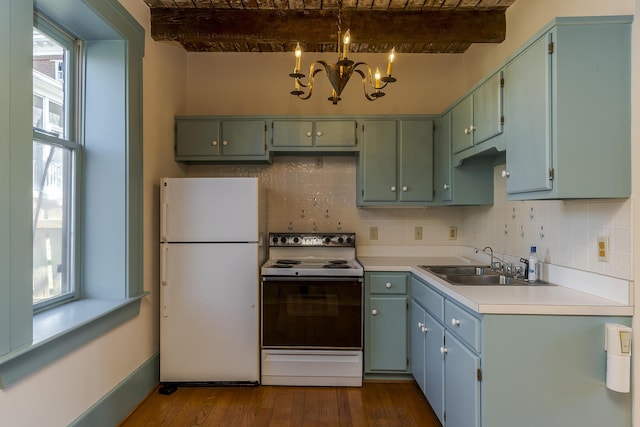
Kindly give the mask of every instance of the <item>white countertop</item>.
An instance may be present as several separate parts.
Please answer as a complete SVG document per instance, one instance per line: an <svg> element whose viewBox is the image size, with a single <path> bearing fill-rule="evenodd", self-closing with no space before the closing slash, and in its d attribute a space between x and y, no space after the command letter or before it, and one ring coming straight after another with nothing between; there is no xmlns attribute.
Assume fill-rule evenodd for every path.
<svg viewBox="0 0 640 427"><path fill-rule="evenodd" d="M453 285L443 279L420 268L419 265L459 265L477 263L473 260L463 257L450 256L442 257L413 257L359 256L358 260L364 266L365 272L384 271L401 271L410 272L428 282L442 293L476 312L483 314L532 314L555 315L593 315L632 316L634 311L633 306L618 302L560 285L554 286L463 286Z"/></svg>

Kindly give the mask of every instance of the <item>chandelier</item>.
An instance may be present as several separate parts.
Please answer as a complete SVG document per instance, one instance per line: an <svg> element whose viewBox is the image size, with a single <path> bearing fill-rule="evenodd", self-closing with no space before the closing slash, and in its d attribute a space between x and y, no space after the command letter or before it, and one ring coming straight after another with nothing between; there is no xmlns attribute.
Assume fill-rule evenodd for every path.
<svg viewBox="0 0 640 427"><path fill-rule="evenodd" d="M294 79L294 89L291 94L303 100L309 99L312 95L315 76L323 70L329 80L332 87L332 95L327 99L335 105L341 100L340 96L353 73L357 73L362 79L364 95L369 101L374 101L386 94L382 91L389 83L395 82L396 78L392 77L392 65L395 58L395 47L388 56L387 75L383 77L377 67L373 76L371 67L363 62L355 62L348 58L351 38L349 28L342 37L342 1L338 0L338 10L337 43L338 61L332 65L322 60L315 61L310 66L308 82L304 83L301 79L306 78L305 74L301 73L300 67L302 51L298 41L295 51L295 70L288 75ZM309 89L306 93L302 88Z"/></svg>

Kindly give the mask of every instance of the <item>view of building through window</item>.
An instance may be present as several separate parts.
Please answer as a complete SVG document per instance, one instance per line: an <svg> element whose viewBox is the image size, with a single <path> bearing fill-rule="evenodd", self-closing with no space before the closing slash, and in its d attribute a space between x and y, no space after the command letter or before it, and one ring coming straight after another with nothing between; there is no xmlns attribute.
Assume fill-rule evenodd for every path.
<svg viewBox="0 0 640 427"><path fill-rule="evenodd" d="M32 169L33 191L33 298L34 304L74 293L72 276L70 255L73 243L71 222L73 201L71 195L73 171L72 150L62 142L70 137L65 114L69 110L66 100L67 71L69 50L34 27L33 34L33 120L34 136Z"/></svg>

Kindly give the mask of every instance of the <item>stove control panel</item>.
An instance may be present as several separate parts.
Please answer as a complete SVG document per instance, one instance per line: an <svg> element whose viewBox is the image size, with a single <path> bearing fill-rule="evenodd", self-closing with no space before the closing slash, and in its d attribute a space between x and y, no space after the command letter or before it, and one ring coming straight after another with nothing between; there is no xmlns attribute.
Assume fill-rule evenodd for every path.
<svg viewBox="0 0 640 427"><path fill-rule="evenodd" d="M355 247L355 233L328 234L322 233L269 233L269 246L272 247Z"/></svg>

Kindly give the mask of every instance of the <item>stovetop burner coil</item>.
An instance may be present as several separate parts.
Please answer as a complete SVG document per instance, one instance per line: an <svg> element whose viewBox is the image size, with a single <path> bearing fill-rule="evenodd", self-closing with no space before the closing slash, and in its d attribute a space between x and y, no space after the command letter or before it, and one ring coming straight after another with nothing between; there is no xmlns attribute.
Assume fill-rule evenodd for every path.
<svg viewBox="0 0 640 427"><path fill-rule="evenodd" d="M276 264L291 265L296 265L301 263L303 261L298 260L286 259L278 259L277 261L276 259Z"/></svg>

